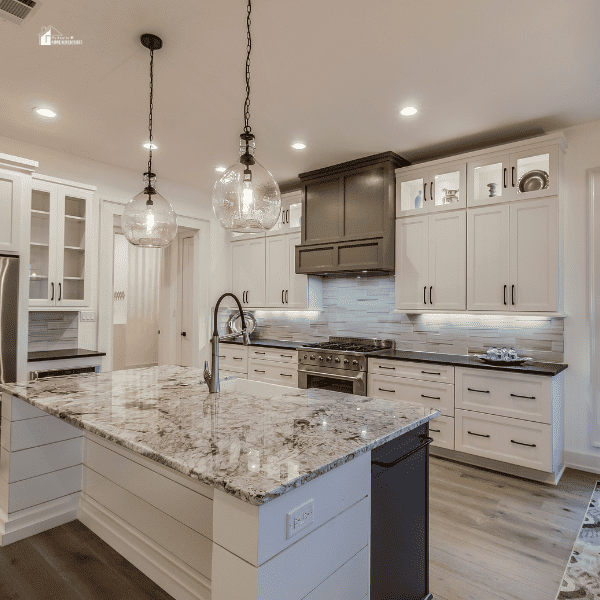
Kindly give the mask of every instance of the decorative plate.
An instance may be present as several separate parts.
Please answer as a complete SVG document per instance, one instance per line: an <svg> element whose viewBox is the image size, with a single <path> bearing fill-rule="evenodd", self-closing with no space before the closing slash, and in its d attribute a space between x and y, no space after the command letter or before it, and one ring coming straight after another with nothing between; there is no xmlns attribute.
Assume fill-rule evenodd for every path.
<svg viewBox="0 0 600 600"><path fill-rule="evenodd" d="M231 316L228 322L228 330L232 333L241 333L242 328L241 321L241 317L239 311ZM257 323L255 317L250 313L244 311L244 316L246 323L248 334L250 334L256 329Z"/></svg>
<svg viewBox="0 0 600 600"><path fill-rule="evenodd" d="M528 361L532 361L533 359L529 357L519 357L519 358L507 361L505 360L499 360L490 358L488 355L476 355L477 358L481 359L484 363L499 365L499 364L510 365L520 365Z"/></svg>
<svg viewBox="0 0 600 600"><path fill-rule="evenodd" d="M533 170L524 174L520 179L518 183L519 191L522 193L530 192L549 188L549 175L545 171L539 170Z"/></svg>

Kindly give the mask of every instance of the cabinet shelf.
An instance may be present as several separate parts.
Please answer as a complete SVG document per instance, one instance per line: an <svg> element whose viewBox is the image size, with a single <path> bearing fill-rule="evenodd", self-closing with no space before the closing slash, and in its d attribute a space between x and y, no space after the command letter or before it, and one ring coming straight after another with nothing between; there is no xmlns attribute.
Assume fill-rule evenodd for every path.
<svg viewBox="0 0 600 600"><path fill-rule="evenodd" d="M35 275L37 276L30 276L29 279L33 281L37 281L48 280L48 277L46 276L39 276Z"/></svg>
<svg viewBox="0 0 600 600"><path fill-rule="evenodd" d="M43 243L34 242L30 242L30 246L43 247L49 248L49 244Z"/></svg>
<svg viewBox="0 0 600 600"><path fill-rule="evenodd" d="M82 277L63 277L64 280L82 281L84 281L84 278Z"/></svg>
<svg viewBox="0 0 600 600"><path fill-rule="evenodd" d="M65 215L65 219L68 219L76 221L85 221L85 217L82 217L70 215Z"/></svg>
<svg viewBox="0 0 600 600"><path fill-rule="evenodd" d="M64 246L64 249L69 250L84 252L85 250L86 249L82 247L70 246Z"/></svg>
<svg viewBox="0 0 600 600"><path fill-rule="evenodd" d="M50 213L49 212L49 211L36 210L32 209L31 212L32 216L34 216L42 218L49 218Z"/></svg>

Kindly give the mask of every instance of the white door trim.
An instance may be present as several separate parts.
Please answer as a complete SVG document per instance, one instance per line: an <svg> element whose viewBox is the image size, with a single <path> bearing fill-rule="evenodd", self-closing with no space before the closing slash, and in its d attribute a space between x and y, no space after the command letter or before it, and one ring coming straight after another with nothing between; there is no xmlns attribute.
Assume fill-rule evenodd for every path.
<svg viewBox="0 0 600 600"><path fill-rule="evenodd" d="M98 351L106 353L102 365L102 371L112 371L113 321L113 265L114 243L113 230L114 216L122 216L126 203L101 198L100 203L99 267L98 322ZM197 321L198 335L194 338L199 340L197 351L199 355L196 364L203 364L204 356L208 356L210 306L209 302L210 294L209 268L201 268L201 265L210 265L210 224L208 220L177 214L178 225L196 231L194 247L194 263L195 267L194 288L194 303L198 310ZM161 333L159 344L164 345L162 350L167 364L176 364L176 344L172 342L176 338L177 332L173 322L169 330ZM177 290L174 284L172 293L168 295L170 315L177 306ZM176 250L170 253L176 267L178 253ZM102 257L110 257L110 260L102 260ZM177 269L171 272L177 274ZM161 320L161 327L165 326Z"/></svg>
<svg viewBox="0 0 600 600"><path fill-rule="evenodd" d="M588 169L588 201L589 219L588 273L588 288L587 292L590 329L589 395L592 406L592 413L594 418L590 420L590 427L589 438L593 447L600 448L600 376L597 372L596 366L597 362L597 349L600 349L600 321L596 312L596 298L600 298L600 288L599 295L595 293L600 286L600 277L596 277L595 269L600 268L600 242L596 243L596 233L600 234L600 167ZM599 223L596 228L596 219Z"/></svg>

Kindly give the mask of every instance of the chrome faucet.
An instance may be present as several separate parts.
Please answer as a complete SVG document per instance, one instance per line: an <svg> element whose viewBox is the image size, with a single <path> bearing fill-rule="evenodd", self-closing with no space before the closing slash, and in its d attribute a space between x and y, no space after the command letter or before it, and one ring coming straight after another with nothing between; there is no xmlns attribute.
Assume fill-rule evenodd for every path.
<svg viewBox="0 0 600 600"><path fill-rule="evenodd" d="M218 300L215 306L214 313L214 322L213 333L211 339L211 344L212 350L211 354L212 366L210 371L208 361L205 360L204 377L209 389L209 393L217 393L220 391L219 368L219 340L225 340L232 339L242 335L244 345L250 345L250 339L247 330L243 310L239 300L233 293L224 293ZM227 296L231 296L237 303L241 317L242 331L239 333L230 334L219 337L218 332L218 312L221 301Z"/></svg>

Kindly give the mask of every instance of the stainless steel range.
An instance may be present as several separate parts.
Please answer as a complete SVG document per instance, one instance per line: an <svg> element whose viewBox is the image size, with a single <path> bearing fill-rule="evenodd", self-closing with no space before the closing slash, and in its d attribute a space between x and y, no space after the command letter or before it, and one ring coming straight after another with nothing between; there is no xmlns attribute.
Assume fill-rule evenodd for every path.
<svg viewBox="0 0 600 600"><path fill-rule="evenodd" d="M368 365L367 356L371 353L384 349L394 347L394 341L368 338L338 337L330 336L329 341L321 343L307 343L298 348L298 387L303 389L314 388L325 389L366 396L367 392L367 371Z"/></svg>

